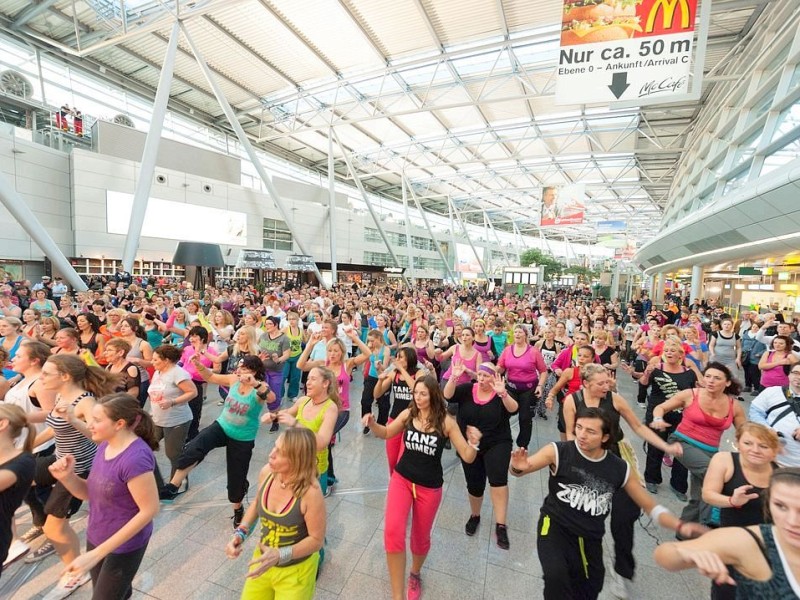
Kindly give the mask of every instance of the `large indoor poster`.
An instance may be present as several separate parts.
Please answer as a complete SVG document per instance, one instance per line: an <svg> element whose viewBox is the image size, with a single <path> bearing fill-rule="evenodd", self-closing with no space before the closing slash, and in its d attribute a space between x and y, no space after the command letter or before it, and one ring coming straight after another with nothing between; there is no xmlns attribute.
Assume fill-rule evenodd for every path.
<svg viewBox="0 0 800 600"><path fill-rule="evenodd" d="M456 243L456 271L462 273L477 273L481 272L480 264L471 246L467 244Z"/></svg>
<svg viewBox="0 0 800 600"><path fill-rule="evenodd" d="M247 217L245 213L164 200L150 197L141 234L142 236L185 241L191 241L243 246L247 245ZM129 227L134 195L108 190L107 195L107 233L127 235Z"/></svg>
<svg viewBox="0 0 800 600"><path fill-rule="evenodd" d="M585 207L585 186L581 184L572 184L561 186L547 186L542 189L540 226L551 226L575 224L583 224Z"/></svg>

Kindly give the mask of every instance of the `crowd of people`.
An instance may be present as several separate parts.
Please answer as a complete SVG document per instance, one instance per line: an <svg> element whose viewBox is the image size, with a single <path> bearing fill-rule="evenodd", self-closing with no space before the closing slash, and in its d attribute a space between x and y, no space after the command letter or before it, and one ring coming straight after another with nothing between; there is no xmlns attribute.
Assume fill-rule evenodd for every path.
<svg viewBox="0 0 800 600"><path fill-rule="evenodd" d="M537 515L537 541L546 598L597 598L606 580L601 547L607 517L615 546L610 590L619 598L633 597L634 525L643 510L678 539L657 549L656 561L669 570L695 568L714 580L712 598L800 597L799 501L794 489L800 482L800 343L795 324L780 313L749 311L731 314L715 304L673 297L655 307L645 293L629 303L592 297L584 288L547 290L521 296L479 288L438 285L318 288L302 285L257 288L242 281L196 291L184 282L133 278L122 270L74 295L60 281L6 282L0 287L0 539L0 559L36 562L57 553L65 573L46 599L64 598L91 579L94 599L128 599L161 503L176 502L189 486L189 476L214 449L224 447L233 532L224 551L236 559L254 531L257 539L241 597L312 598L325 555L325 499L339 484L334 469L335 439L350 418L351 400L359 407L363 435L385 439L389 476L383 541L394 600L420 598L433 524L442 499L444 453L451 449L460 457L470 509L463 530L468 537L477 534L487 483L494 517L494 541L501 550L513 545L506 521L513 499L508 479L548 469L548 494ZM262 426L274 435L268 463L260 469L252 503L247 506L249 465ZM69 520L85 500L90 506L84 553ZM533 419L560 433L560 441L531 449ZM679 517L657 502L665 470L671 493L686 505ZM24 502L30 508L32 527L17 533L13 514ZM618 392L622 376L635 379L639 394L631 403ZM642 470L625 428L646 443L646 462ZM720 452L721 437L735 428L736 452ZM203 406L219 405L219 417L201 428ZM171 470L167 479L155 460L162 448ZM406 566L406 528L410 518L411 565ZM362 383L360 398L351 398L351 382Z"/></svg>

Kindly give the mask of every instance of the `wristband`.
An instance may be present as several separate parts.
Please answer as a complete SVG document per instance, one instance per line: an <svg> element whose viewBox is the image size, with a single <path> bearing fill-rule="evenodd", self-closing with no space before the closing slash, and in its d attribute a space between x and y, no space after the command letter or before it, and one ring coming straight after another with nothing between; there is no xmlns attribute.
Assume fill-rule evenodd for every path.
<svg viewBox="0 0 800 600"><path fill-rule="evenodd" d="M277 565L281 567L292 560L292 545L289 546L283 546L278 549L279 557Z"/></svg>
<svg viewBox="0 0 800 600"><path fill-rule="evenodd" d="M654 416L653 418L653 422L663 422L664 420L664 418L662 417Z"/></svg>
<svg viewBox="0 0 800 600"><path fill-rule="evenodd" d="M513 466L510 466L509 469L512 474L516 475L520 475L524 473L524 471Z"/></svg>
<svg viewBox="0 0 800 600"><path fill-rule="evenodd" d="M479 451L479 444L474 444L468 441L468 445L473 448L476 452Z"/></svg>
<svg viewBox="0 0 800 600"><path fill-rule="evenodd" d="M672 512L664 506L660 504L658 504L650 511L649 515L652 521L659 524L659 519L662 514L672 514Z"/></svg>

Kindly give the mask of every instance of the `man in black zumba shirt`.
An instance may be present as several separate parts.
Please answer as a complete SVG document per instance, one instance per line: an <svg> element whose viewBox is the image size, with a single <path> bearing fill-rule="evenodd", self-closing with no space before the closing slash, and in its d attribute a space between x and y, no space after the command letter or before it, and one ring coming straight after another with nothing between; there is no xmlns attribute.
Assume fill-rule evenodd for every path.
<svg viewBox="0 0 800 600"><path fill-rule="evenodd" d="M576 414L575 441L550 443L529 457L523 447L512 452L510 472L517 477L550 467L549 492L543 503L538 524L537 550L544 577L544 600L561 600L565 598L585 600L597 599L602 589L605 573L602 554L602 539L605 532L605 520L610 514L613 494L621 488L661 526L691 537L706 530L698 524L683 522L654 500L641 486L636 476L630 476L630 468L624 460L606 451L610 441L611 422L599 408L583 408Z"/></svg>

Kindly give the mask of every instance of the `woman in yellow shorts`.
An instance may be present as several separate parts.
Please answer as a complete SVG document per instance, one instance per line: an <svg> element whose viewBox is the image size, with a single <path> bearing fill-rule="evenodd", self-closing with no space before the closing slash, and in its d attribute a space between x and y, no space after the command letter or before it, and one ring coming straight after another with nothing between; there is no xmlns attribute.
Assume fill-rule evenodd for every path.
<svg viewBox="0 0 800 600"><path fill-rule="evenodd" d="M241 596L242 600L311 600L314 596L319 553L325 536L326 514L324 499L318 481L316 461L316 440L313 432L303 426L286 430L277 440L269 456L268 464L260 471L257 499L249 507L240 525L225 548L229 558L237 558L242 552L244 542L259 521L261 526L260 540L254 552L245 584Z"/></svg>

